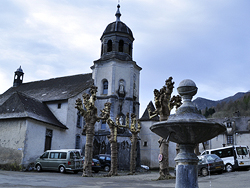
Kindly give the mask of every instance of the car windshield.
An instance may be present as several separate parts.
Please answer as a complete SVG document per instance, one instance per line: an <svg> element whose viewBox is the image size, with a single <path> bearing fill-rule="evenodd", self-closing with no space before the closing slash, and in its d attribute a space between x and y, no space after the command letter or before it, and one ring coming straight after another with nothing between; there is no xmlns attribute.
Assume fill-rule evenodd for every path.
<svg viewBox="0 0 250 188"><path fill-rule="evenodd" d="M247 155L248 153L247 148L245 147L236 147L237 154L240 155Z"/></svg>
<svg viewBox="0 0 250 188"><path fill-rule="evenodd" d="M49 154L49 152L45 152L41 157L42 158L48 158Z"/></svg>

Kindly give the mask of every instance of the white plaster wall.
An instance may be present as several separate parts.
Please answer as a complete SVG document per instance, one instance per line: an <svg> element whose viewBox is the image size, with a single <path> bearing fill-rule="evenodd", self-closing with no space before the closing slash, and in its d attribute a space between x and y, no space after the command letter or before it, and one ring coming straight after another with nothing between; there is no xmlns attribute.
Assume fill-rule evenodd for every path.
<svg viewBox="0 0 250 188"><path fill-rule="evenodd" d="M208 144L205 144L206 149L212 149L219 148L223 147L224 146L222 145L227 143L226 138L226 136L222 134L219 135L212 139L208 141ZM199 151L201 154L204 150L203 145L201 142L199 145Z"/></svg>
<svg viewBox="0 0 250 188"><path fill-rule="evenodd" d="M82 138L82 133L83 127L79 128L77 126L77 109L75 107L75 103L78 98L81 98L83 101L82 96L82 95L84 92L87 93L87 91L84 91L76 96L69 99L68 102L68 108L67 121L67 125L66 125L69 129L68 128L67 133L71 138L71 142L68 143L68 147L71 148L75 148L76 140L76 136L79 135L81 136L81 140Z"/></svg>
<svg viewBox="0 0 250 188"><path fill-rule="evenodd" d="M0 164L12 163L16 163L21 164L23 155L23 150L25 146L24 144L25 140L25 135L27 126L26 125L26 121L24 120L1 120L0 123Z"/></svg>
<svg viewBox="0 0 250 188"><path fill-rule="evenodd" d="M25 139L26 137L25 142L24 154L23 163L24 165L28 165L30 163L35 162L36 158L37 158L43 154L45 146L45 140L46 128L46 124L30 119L28 120L27 121L27 129ZM54 134L54 130L52 140L53 141Z"/></svg>
<svg viewBox="0 0 250 188"><path fill-rule="evenodd" d="M250 147L250 137L248 133L237 133L239 134L235 134L235 145L248 145L246 146Z"/></svg>
<svg viewBox="0 0 250 188"><path fill-rule="evenodd" d="M26 134L25 145L23 163L24 165L28 165L30 163L35 162L36 158L43 154L45 146L46 129L49 129L53 131L51 147L51 149L61 149L68 148L68 143L72 141L70 140L73 138L67 137L67 130L64 130L51 125L36 121L37 120L28 119L27 122L27 129Z"/></svg>
<svg viewBox="0 0 250 188"><path fill-rule="evenodd" d="M135 66L135 62L131 61L127 62L121 61L106 61L108 62L97 63L94 65L95 67L93 70L93 77L95 84L98 88L97 96L102 96L102 83L103 79L107 79L108 83L109 83L108 88L108 95L117 95L116 91L118 90L119 86L119 80L123 79L125 82L126 97L133 97L133 92L134 74L136 75L135 77L137 96L138 100L136 101L139 101L139 92L140 70Z"/></svg>
<svg viewBox="0 0 250 188"><path fill-rule="evenodd" d="M56 102L51 102L47 103L47 105L48 107L55 116L62 124L66 125L67 123L67 116L68 106L68 102L66 101L54 101ZM61 103L61 108L58 109L58 103Z"/></svg>
<svg viewBox="0 0 250 188"><path fill-rule="evenodd" d="M158 158L160 151L158 140L161 138L149 129L155 122L153 121L142 121L141 124L142 127L139 136L140 134L141 142L141 160L142 164L144 164L150 167L151 168L159 168L159 163ZM172 142L169 142L169 167L175 167L176 162L175 164L174 158L176 157L176 144ZM143 146L143 144L146 140L148 144L148 146Z"/></svg>
<svg viewBox="0 0 250 188"><path fill-rule="evenodd" d="M151 168L159 168L158 156L160 152L158 141L160 137L152 132L149 128L151 127L154 122L152 121L142 121L141 123L141 127L142 127L140 132L139 135L141 139L141 163L150 167ZM144 142L147 142L147 146L143 146Z"/></svg>
<svg viewBox="0 0 250 188"><path fill-rule="evenodd" d="M95 84L98 88L97 96L105 97L106 96L116 95L119 88L119 81L124 79L125 84L125 88L126 94L124 102L123 100L122 113L125 115L133 112L133 101L125 99L128 97L133 98L134 84L134 80L136 84L136 89L137 97L136 101L139 101L139 84L140 70L136 65L134 61L121 61L117 60L113 61L99 62L94 64L93 77ZM100 99L96 102L96 106L98 110L98 115L100 114L100 110L104 108L104 103L108 102L112 102L110 118L114 121L119 111L119 100L116 98L103 98L105 99ZM109 83L108 88L108 95L102 95L103 87L102 82L105 78ZM136 114L139 118L139 106L137 103L136 108ZM101 125L101 121L100 123L96 123L96 130L100 129ZM106 126L107 131L109 126Z"/></svg>

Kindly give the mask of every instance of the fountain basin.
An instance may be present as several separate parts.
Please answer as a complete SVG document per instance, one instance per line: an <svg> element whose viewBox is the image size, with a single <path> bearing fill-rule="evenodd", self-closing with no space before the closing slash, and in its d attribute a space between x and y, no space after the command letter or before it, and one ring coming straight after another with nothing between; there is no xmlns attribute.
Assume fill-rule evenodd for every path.
<svg viewBox="0 0 250 188"><path fill-rule="evenodd" d="M165 139L169 138L170 141L180 144L195 144L204 142L211 139L220 134L226 131L225 127L219 123L213 122L206 120L184 121L178 120L180 121L176 121L166 120L168 121L157 122L159 123L154 123L150 128L151 131Z"/></svg>

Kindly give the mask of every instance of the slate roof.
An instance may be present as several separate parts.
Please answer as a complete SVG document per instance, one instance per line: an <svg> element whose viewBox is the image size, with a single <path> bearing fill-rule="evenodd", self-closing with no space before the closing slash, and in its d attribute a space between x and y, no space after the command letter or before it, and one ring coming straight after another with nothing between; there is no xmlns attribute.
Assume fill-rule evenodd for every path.
<svg viewBox="0 0 250 188"><path fill-rule="evenodd" d="M101 38L105 35L112 33L124 33L130 35L134 40L133 35L133 34L130 28L124 23L120 21L117 21L110 23L106 28L103 33L102 37Z"/></svg>
<svg viewBox="0 0 250 188"><path fill-rule="evenodd" d="M39 121L44 122L63 129L68 129L67 127L60 122L58 120L49 109L46 104L40 101L30 97L22 93L15 91L0 107L0 119L6 119L27 118L31 118Z"/></svg>
<svg viewBox="0 0 250 188"><path fill-rule="evenodd" d="M140 121L159 121L159 116L156 116L151 119L150 120L148 112L147 108L149 107L153 113L154 110L155 112L155 108L153 103L151 102L153 101L150 101L141 118L140 117Z"/></svg>
<svg viewBox="0 0 250 188"><path fill-rule="evenodd" d="M223 124L226 122L235 122L235 133L249 133L250 131L249 127L248 126L248 122L250 121L250 117L240 116L239 117L223 118L209 118L210 120Z"/></svg>
<svg viewBox="0 0 250 188"><path fill-rule="evenodd" d="M87 73L89 74L82 74L70 76L55 78L50 79L46 80L36 81L32 82L24 83L17 87L12 87L0 96L0 105L4 103L12 94L16 92L20 92L32 98L34 98L40 101L44 102L60 100L65 100L75 96L76 95L88 88L93 84L92 73Z"/></svg>

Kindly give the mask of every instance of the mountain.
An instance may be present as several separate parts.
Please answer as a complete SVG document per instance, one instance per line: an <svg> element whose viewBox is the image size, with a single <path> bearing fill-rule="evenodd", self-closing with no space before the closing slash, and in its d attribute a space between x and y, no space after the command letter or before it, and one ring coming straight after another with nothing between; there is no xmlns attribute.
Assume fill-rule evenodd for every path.
<svg viewBox="0 0 250 188"><path fill-rule="evenodd" d="M194 100L193 101L193 102L197 108L197 109L201 110L205 110L207 108L215 107L220 103L226 103L233 102L239 99L244 97L245 96L250 93L250 92L239 92L234 95L226 98L223 98L225 99L215 101L199 97Z"/></svg>

